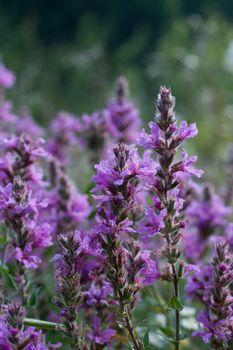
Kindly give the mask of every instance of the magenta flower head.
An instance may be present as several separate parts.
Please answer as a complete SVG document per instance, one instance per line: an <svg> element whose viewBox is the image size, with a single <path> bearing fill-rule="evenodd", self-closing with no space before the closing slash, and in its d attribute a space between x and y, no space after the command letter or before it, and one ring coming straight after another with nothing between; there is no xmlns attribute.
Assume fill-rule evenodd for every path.
<svg viewBox="0 0 233 350"><path fill-rule="evenodd" d="M80 228L86 221L91 211L91 208L88 201L88 196L80 193L79 192L75 185L68 176L62 169L59 163L55 161L50 163L51 181L53 188L50 194L49 209L48 219L50 220L51 224L56 235L62 232L71 231Z"/></svg>
<svg viewBox="0 0 233 350"><path fill-rule="evenodd" d="M108 134L106 128L106 121L107 113L106 109L101 111L97 111L90 115L84 114L81 119L80 121L81 127L80 125L79 139L81 146L93 151L97 152L102 150L106 141Z"/></svg>
<svg viewBox="0 0 233 350"><path fill-rule="evenodd" d="M112 329L106 329L102 330L101 327L101 320L96 316L94 316L93 320L94 328L92 332L88 332L87 335L88 339L97 344L106 345L104 344L109 344L110 340L116 335L116 330Z"/></svg>
<svg viewBox="0 0 233 350"><path fill-rule="evenodd" d="M4 140L0 144L0 149L4 152L5 156L0 162L0 179L5 183L12 182L15 176L21 176L24 181L27 181L29 186L34 187L43 187L45 184L43 180L43 174L42 170L37 163L40 159L49 156L43 147L44 142L41 138L34 142L31 137L27 134L23 134L19 136L13 136Z"/></svg>
<svg viewBox="0 0 233 350"><path fill-rule="evenodd" d="M178 127L174 111L175 99L172 95L170 89L162 87L158 96L157 103L157 111L155 119L150 125L151 133L147 134L144 130L142 130L140 143L144 148L153 150L157 157L157 164L153 175L147 177L148 186L155 195L153 199L154 205L146 210L146 219L142 222L141 231L144 239L147 240L160 232L165 239L165 248L166 244L166 235L171 233L164 233L167 229L167 220L169 220L169 225L172 232L174 230L173 254L168 246L164 251L166 255L170 250L168 260L174 261L179 257L181 253L177 247L181 237L181 230L185 227L185 223L180 218L180 213L183 208L184 201L182 190L183 181L192 176L200 177L203 171L195 169L194 164L198 158L194 157L188 157L187 153L183 148L181 159L176 160L175 157L179 146L183 141L193 137L197 134L197 129L195 124L188 125L186 122L182 122ZM173 240L172 236L167 240L171 242Z"/></svg>
<svg viewBox="0 0 233 350"><path fill-rule="evenodd" d="M212 263L209 269L208 278L204 277L203 272L198 273L200 274L202 286L200 284L200 278L192 277L192 281L188 285L188 291L199 297L206 311L199 314L198 321L203 324L204 330L195 332L194 335L202 337L205 343L209 343L214 348L223 348L230 349L228 342L232 340L233 334L233 295L230 287L233 281L233 273L232 271L233 267L232 256L229 252L229 248L226 242L223 240L216 243L214 255Z"/></svg>
<svg viewBox="0 0 233 350"><path fill-rule="evenodd" d="M52 134L50 139L48 143L47 151L52 155L64 165L69 164L70 156L69 154L72 149L72 146L77 144L78 142L77 134L80 130L80 122L78 118L72 114L65 112L60 112L52 122L51 127Z"/></svg>
<svg viewBox="0 0 233 350"><path fill-rule="evenodd" d="M37 268L41 261L39 257L35 255L35 250L46 248L52 244L50 225L46 224L37 227L36 223L41 209L47 206L47 202L39 197L41 196L33 197L31 190L28 189L26 183L19 177L15 177L13 184L9 183L6 187L0 187L0 219L7 227L12 229L14 233L14 238L12 241L12 247L10 259L16 259L16 261L27 268L32 269Z"/></svg>
<svg viewBox="0 0 233 350"><path fill-rule="evenodd" d="M38 138L42 137L45 133L45 130L40 126L39 126L30 114L28 110L23 110L22 114L19 117L16 122L16 133L19 134L25 133L30 135L32 137Z"/></svg>
<svg viewBox="0 0 233 350"><path fill-rule="evenodd" d="M0 64L0 88L7 89L12 88L14 86L16 78L15 77L14 73L5 67L4 64Z"/></svg>
<svg viewBox="0 0 233 350"><path fill-rule="evenodd" d="M138 219L136 213L138 194L143 188L139 181L154 172L154 161L148 162L147 158L140 158L135 148L130 148L124 144L117 144L113 150L114 157L103 161L96 167L97 173L93 178L96 185L94 191L98 209L97 218L97 222L93 231L93 238L98 241L102 252L103 259L100 268L106 280L111 286L117 302L124 317L124 322L127 322L127 328L134 345L135 349L142 349L142 345L140 339L131 330L133 326L132 315L132 311L136 302L136 295L140 288L147 285L151 285L159 277L155 260L149 251L145 252L136 238L135 225ZM117 269L116 273L112 272Z"/></svg>
<svg viewBox="0 0 233 350"><path fill-rule="evenodd" d="M140 143L145 149L153 151L156 158L156 164L154 174L147 176L146 182L149 190L153 195L153 205L146 210L146 215L142 222L140 229L141 234L144 241L152 240L154 236L159 235L162 239L163 243L159 253L167 260L165 272L158 272L158 263L150 264L153 268L155 275L172 283L174 292L173 298L179 299L179 281L184 269L184 263L179 261L182 254L182 240L183 230L186 225L186 221L183 217L184 197L183 189L185 181L192 176L200 177L203 172L195 168L194 164L198 161L196 156L189 157L185 149L181 152L181 157L178 157L178 147L185 141L197 135L197 129L195 124L188 125L185 121L178 126L174 110L175 104L175 99L170 90L165 87L161 87L156 103L157 110L154 121L149 124L151 133L147 134L144 129L141 134ZM176 309L175 314L176 330L175 335L176 349L179 349L180 333L180 310ZM152 153L151 159L154 161Z"/></svg>
<svg viewBox="0 0 233 350"><path fill-rule="evenodd" d="M138 139L141 122L139 115L139 111L133 103L128 100L128 81L124 78L118 78L116 85L116 98L110 101L108 108L108 113L106 117L106 126L108 131L112 136L116 140L120 142L131 143L135 142Z"/></svg>
<svg viewBox="0 0 233 350"><path fill-rule="evenodd" d="M43 350L56 349L45 343L45 337L42 331L36 329L32 327L25 328L23 322L25 318L26 314L25 309L20 305L16 303L11 304L3 306L3 312L0 316L0 344L1 350L10 350L14 349L31 350Z"/></svg>
<svg viewBox="0 0 233 350"><path fill-rule="evenodd" d="M77 317L79 309L83 301L83 294L80 283L82 271L86 258L92 254L89 245L89 241L88 237L83 237L79 231L65 233L58 236L58 241L60 245L60 251L53 259L56 269L56 278L58 285L58 296L54 301L61 310L60 315L61 315L60 319L64 326L63 332L71 338L71 344L73 348L79 348L83 336L81 328Z"/></svg>
<svg viewBox="0 0 233 350"><path fill-rule="evenodd" d="M219 195L214 191L213 187L208 184L199 188L186 211L189 221L187 228L184 235L184 252L186 257L193 262L199 262L201 258L208 250L210 245L210 241L218 231L226 227L228 218L229 218L232 211L231 208L227 207Z"/></svg>

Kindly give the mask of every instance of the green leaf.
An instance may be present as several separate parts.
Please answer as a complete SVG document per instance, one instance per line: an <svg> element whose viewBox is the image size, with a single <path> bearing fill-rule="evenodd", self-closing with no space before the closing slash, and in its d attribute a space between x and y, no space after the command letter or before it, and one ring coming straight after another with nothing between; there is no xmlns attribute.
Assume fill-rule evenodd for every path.
<svg viewBox="0 0 233 350"><path fill-rule="evenodd" d="M95 184L92 180L86 187L84 192L86 193L84 194L91 194L92 189L95 187Z"/></svg>
<svg viewBox="0 0 233 350"><path fill-rule="evenodd" d="M5 274L6 276L9 272L9 270L7 266L1 265L0 266L0 274Z"/></svg>
<svg viewBox="0 0 233 350"><path fill-rule="evenodd" d="M12 287L17 291L19 290L18 284L17 283L15 277L8 273L6 275Z"/></svg>
<svg viewBox="0 0 233 350"><path fill-rule="evenodd" d="M40 329L49 330L58 330L58 329L61 325L57 323L46 321L36 319L26 318L24 320L24 324L26 325L35 327Z"/></svg>
<svg viewBox="0 0 233 350"><path fill-rule="evenodd" d="M174 330L168 327L160 327L161 332L167 337L169 338L173 337L173 333L175 333L172 331Z"/></svg>
<svg viewBox="0 0 233 350"><path fill-rule="evenodd" d="M1 234L0 239L0 243L1 245L5 245L7 242L7 237L6 236L2 236Z"/></svg>
<svg viewBox="0 0 233 350"><path fill-rule="evenodd" d="M144 346L145 349L149 349L150 345L149 340L149 334L150 330L149 327L145 334L143 338L143 342Z"/></svg>
<svg viewBox="0 0 233 350"><path fill-rule="evenodd" d="M175 295L173 295L170 300L170 301L168 305L168 307L174 310L182 310L183 308L183 306L179 300Z"/></svg>
<svg viewBox="0 0 233 350"><path fill-rule="evenodd" d="M32 293L28 301L28 305L34 307L38 306L37 305L38 299L39 294L42 289L42 286L39 286L41 287L35 289Z"/></svg>

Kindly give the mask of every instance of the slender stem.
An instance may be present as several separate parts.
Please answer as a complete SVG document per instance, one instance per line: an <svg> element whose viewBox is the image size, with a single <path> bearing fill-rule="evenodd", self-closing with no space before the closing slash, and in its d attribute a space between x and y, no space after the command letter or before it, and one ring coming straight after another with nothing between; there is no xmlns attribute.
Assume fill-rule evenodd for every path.
<svg viewBox="0 0 233 350"><path fill-rule="evenodd" d="M124 304L124 300L122 292L119 287L118 289L117 287L118 296L119 294L120 303L122 310L125 315L124 317L126 324L127 329L130 336L134 345L135 350L142 350L142 347L137 336L136 335L134 330L134 326L130 315L129 310L127 310Z"/></svg>
<svg viewBox="0 0 233 350"><path fill-rule="evenodd" d="M57 330L62 326L61 324L47 321L40 320L36 319L26 318L24 320L24 325L31 326L33 326L40 329L49 330Z"/></svg>
<svg viewBox="0 0 233 350"><path fill-rule="evenodd" d="M175 323L176 321L175 328L175 350L179 350L180 340L180 311L178 308L175 312ZM173 283L174 293L177 299L179 300L179 280L177 276L177 273L175 264L172 264L173 279Z"/></svg>
<svg viewBox="0 0 233 350"><path fill-rule="evenodd" d="M138 341L134 331L134 326L133 328L132 322L129 316L130 315L126 315L125 318L126 325L129 333L133 342L134 346L136 350L140 350L142 349L140 345L139 346Z"/></svg>

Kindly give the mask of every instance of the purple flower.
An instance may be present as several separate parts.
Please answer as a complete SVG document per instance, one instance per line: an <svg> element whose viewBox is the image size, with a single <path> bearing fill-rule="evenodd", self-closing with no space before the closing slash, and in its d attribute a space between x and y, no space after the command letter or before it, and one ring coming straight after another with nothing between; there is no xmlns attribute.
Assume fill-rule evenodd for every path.
<svg viewBox="0 0 233 350"><path fill-rule="evenodd" d="M88 201L88 196L79 193L76 187L73 182L69 179L68 175L63 172L60 166L57 163L53 165L54 167L54 189L50 192L49 197L49 205L47 213L48 217L55 233L63 232L80 228L80 225L85 223L91 211L91 208Z"/></svg>
<svg viewBox="0 0 233 350"><path fill-rule="evenodd" d="M205 312L200 312L197 319L204 326L204 330L202 331L197 331L193 333L193 336L197 336L202 337L203 341L206 343L208 343L216 341L218 342L219 340L225 343L231 340L233 336L233 317L230 317L229 319L212 322L211 321L209 315Z"/></svg>
<svg viewBox="0 0 233 350"><path fill-rule="evenodd" d="M196 123L191 123L193 124L188 125L186 121L182 121L179 127L177 128L176 132L177 136L176 136L179 141L179 142L183 142L185 140L195 137L198 133L197 126L196 128Z"/></svg>
<svg viewBox="0 0 233 350"><path fill-rule="evenodd" d="M25 317L25 311L21 305L17 304L3 305L3 312L0 317L0 342L1 350L11 350L17 348L24 350L47 350L51 349L50 345L46 345L44 335L41 330L37 330L33 327L24 328L23 322Z"/></svg>
<svg viewBox="0 0 233 350"><path fill-rule="evenodd" d="M161 230L165 227L164 218L166 217L167 213L167 209L165 209L161 210L157 215L156 211L152 208L147 208L145 212L146 218L141 224L140 230L141 234L142 232L143 240L148 240L155 235L161 232Z"/></svg>
<svg viewBox="0 0 233 350"><path fill-rule="evenodd" d="M187 211L187 214L190 218L190 224L198 228L203 235L206 236L205 232L209 234L215 230L216 228L220 228L226 226L227 217L229 217L231 210L230 208L225 206L222 200L219 195L217 195L211 187L207 185L202 188L200 193L199 198L193 201Z"/></svg>
<svg viewBox="0 0 233 350"><path fill-rule="evenodd" d="M24 112L23 115L18 118L16 122L16 132L20 134L23 133L29 134L30 135L36 138L39 138L43 136L44 134L44 129L41 127L35 122L33 118L28 112Z"/></svg>
<svg viewBox="0 0 233 350"><path fill-rule="evenodd" d="M139 283L140 283L145 286L149 286L153 284L156 280L160 278L161 276L159 269L158 263L158 259L155 260L151 258L151 252L149 251L145 251L141 253L141 258L144 262L144 266L141 270L140 272Z"/></svg>
<svg viewBox="0 0 233 350"><path fill-rule="evenodd" d="M15 259L27 268L30 269L36 269L41 262L40 258L39 258L36 256L30 255L32 251L32 243L27 243L24 248L24 250L18 247L15 248Z"/></svg>
<svg viewBox="0 0 233 350"><path fill-rule="evenodd" d="M106 116L108 112L105 110L100 111L96 111L90 115L84 114L80 121L80 126L79 135L78 135L81 146L87 148L91 151L95 151L95 156L97 151L102 151L104 147L107 140L108 133L106 126Z"/></svg>
<svg viewBox="0 0 233 350"><path fill-rule="evenodd" d="M116 90L117 98L110 101L108 108L108 113L106 116L106 127L109 133L113 136L115 140L122 142L129 143L135 142L138 138L139 133L139 129L141 125L141 121L139 116L139 112L135 105L129 101L127 97L128 93L128 82L123 78L118 78Z"/></svg>
<svg viewBox="0 0 233 350"><path fill-rule="evenodd" d="M174 173L176 178L179 180L181 179L181 181L184 177L185 176L189 175L198 177L198 178L202 176L204 172L200 169L196 169L194 166L194 165L197 161L197 156L192 156L188 157L188 155L185 149L183 149L182 152L182 158L181 162L177 163L172 166L172 173Z"/></svg>
<svg viewBox="0 0 233 350"><path fill-rule="evenodd" d="M20 177L16 177L13 184L9 183L6 187L0 187L0 219L7 227L11 229L14 236L11 243L14 249L12 249L10 258L14 257L16 261L28 268L33 269L37 268L41 261L35 254L35 250L40 249L44 249L52 244L51 233L51 229L49 225L45 223L38 226L38 220L41 208L47 207L47 201L40 197L40 192L33 198L32 191L28 189L24 181Z"/></svg>
<svg viewBox="0 0 233 350"><path fill-rule="evenodd" d="M162 145L163 141L162 140L162 134L160 129L157 123L155 122L150 122L149 124L150 130L150 134L147 134L143 128L142 132L140 134L140 145L147 149L159 149Z"/></svg>
<svg viewBox="0 0 233 350"><path fill-rule="evenodd" d="M8 89L14 86L16 78L12 71L11 71L4 66L4 64L0 64L0 87L6 89Z"/></svg>
<svg viewBox="0 0 233 350"><path fill-rule="evenodd" d="M210 265L206 265L204 266L200 266L200 269L196 271L188 278L188 282L186 287L186 291L191 298L194 299L204 302L205 300L209 300L211 288L213 287L213 267Z"/></svg>
<svg viewBox="0 0 233 350"><path fill-rule="evenodd" d="M93 319L93 324L94 328L92 332L88 332L87 335L88 339L96 343L97 344L105 344L109 343L112 338L116 335L116 331L114 329L110 329L112 328L102 330L101 327L101 320L96 316L94 316Z"/></svg>
<svg viewBox="0 0 233 350"><path fill-rule="evenodd" d="M80 122L77 117L72 114L65 112L60 112L53 121L51 127L52 132L52 136L49 141L47 146L48 152L52 155L64 165L69 161L69 153L71 150L72 146L78 143L77 133L79 132L81 127Z"/></svg>
<svg viewBox="0 0 233 350"><path fill-rule="evenodd" d="M104 281L100 283L99 282L101 281L93 281L90 287L87 292L85 292L86 301L87 305L91 306L95 305L99 306L104 305L108 305L109 296L112 296L113 291L111 285L108 281Z"/></svg>
<svg viewBox="0 0 233 350"><path fill-rule="evenodd" d="M18 117L12 112L13 105L12 104L10 101L3 101L0 105L0 119L2 123L14 123L16 122Z"/></svg>

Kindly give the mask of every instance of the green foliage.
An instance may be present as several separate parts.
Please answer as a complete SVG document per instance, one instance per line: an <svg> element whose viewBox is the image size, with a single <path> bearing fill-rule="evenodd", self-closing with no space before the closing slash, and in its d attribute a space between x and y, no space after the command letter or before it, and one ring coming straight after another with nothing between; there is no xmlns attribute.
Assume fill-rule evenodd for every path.
<svg viewBox="0 0 233 350"><path fill-rule="evenodd" d="M175 295L173 295L170 300L168 306L170 308L174 310L182 310L183 308L183 306L179 300Z"/></svg>

